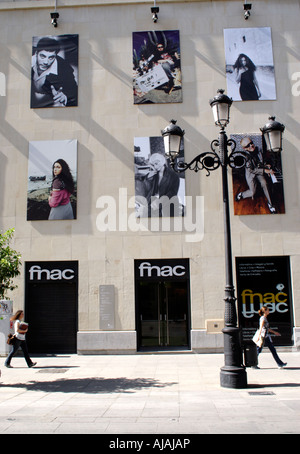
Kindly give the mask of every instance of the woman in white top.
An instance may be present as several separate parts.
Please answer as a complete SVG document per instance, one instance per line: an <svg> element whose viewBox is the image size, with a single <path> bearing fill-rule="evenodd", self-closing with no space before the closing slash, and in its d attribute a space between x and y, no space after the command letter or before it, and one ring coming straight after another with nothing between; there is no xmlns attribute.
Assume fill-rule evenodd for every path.
<svg viewBox="0 0 300 454"><path fill-rule="evenodd" d="M28 327L26 330L22 330L19 328L22 321L24 317L24 313L22 310L18 310L14 316L12 316L10 320L15 322L14 325L15 335L15 339L12 350L8 356L5 362L5 366L9 368L13 368L10 364L12 358L17 352L20 346L23 352L24 357L27 363L28 367L32 367L37 364L31 360L29 356L26 340L26 332L28 331Z"/></svg>
<svg viewBox="0 0 300 454"><path fill-rule="evenodd" d="M269 308L266 306L262 306L258 312L260 316L259 326L260 332L260 337L264 338L264 342L261 347L257 347L257 354L260 354L264 345L268 347L272 354L277 364L279 369L281 369L288 364L284 363L279 357L277 353L271 338L270 333L280 337L280 333L269 328L269 323L267 317L269 314Z"/></svg>

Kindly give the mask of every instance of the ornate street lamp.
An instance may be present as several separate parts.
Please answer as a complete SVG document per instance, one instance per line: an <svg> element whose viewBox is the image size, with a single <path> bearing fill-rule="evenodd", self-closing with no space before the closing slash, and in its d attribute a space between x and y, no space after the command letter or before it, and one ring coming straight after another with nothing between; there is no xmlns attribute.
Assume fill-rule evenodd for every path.
<svg viewBox="0 0 300 454"><path fill-rule="evenodd" d="M175 158L179 155L180 149L181 140L185 132L180 127L176 125L176 120L171 120L170 125L165 128L162 132L162 134L164 141L165 153L168 157Z"/></svg>
<svg viewBox="0 0 300 454"><path fill-rule="evenodd" d="M233 282L231 236L227 170L228 166L236 169L245 167L248 159L247 153L235 151L236 145L234 140L228 140L225 129L229 122L232 99L225 95L223 90L218 90L218 93L210 102L214 117L215 123L220 129L218 139L211 141L211 151L202 153L195 157L189 164L177 160L180 148L180 143L184 133L174 120L161 132L164 138L166 155L169 157L172 168L177 172L182 172L188 169L196 172L205 169L208 175L221 166L222 170L223 203L224 223L225 255L225 311L223 332L224 336L224 349L225 363L220 372L220 382L222 387L233 388L247 388L247 377L243 359L241 341L241 332L237 324L236 300ZM281 135L285 127L276 128L273 123L265 126L262 130L268 137L273 151L281 150Z"/></svg>
<svg viewBox="0 0 300 454"><path fill-rule="evenodd" d="M276 121L274 116L272 116L268 118L270 120L264 127L260 128L263 134L266 144L268 152L269 151L274 152L278 152L282 151L282 133L284 132L285 126L282 124Z"/></svg>

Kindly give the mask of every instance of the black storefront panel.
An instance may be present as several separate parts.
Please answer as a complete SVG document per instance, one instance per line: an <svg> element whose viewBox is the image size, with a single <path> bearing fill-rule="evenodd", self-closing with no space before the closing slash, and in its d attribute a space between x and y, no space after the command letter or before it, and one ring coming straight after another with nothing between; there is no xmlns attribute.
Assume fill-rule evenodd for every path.
<svg viewBox="0 0 300 454"><path fill-rule="evenodd" d="M76 343L78 326L78 262L74 261L64 262L26 262L26 290L25 313L26 320L29 324L29 330L27 336L28 346L31 353L76 353L77 347Z"/></svg>
<svg viewBox="0 0 300 454"><path fill-rule="evenodd" d="M135 260L135 287L136 309L136 321L138 344L138 350L155 350L160 349L169 350L190 348L190 308L189 263L188 259L147 259L143 260Z"/></svg>
<svg viewBox="0 0 300 454"><path fill-rule="evenodd" d="M244 344L251 343L251 340L259 324L259 318L258 311L263 306L268 306L270 310L268 317L271 329L280 332L281 336L272 336L273 344L279 346L288 346L293 345L293 309L290 270L290 258L286 256L267 256L263 257L236 257L237 292L239 323L242 330L242 339Z"/></svg>

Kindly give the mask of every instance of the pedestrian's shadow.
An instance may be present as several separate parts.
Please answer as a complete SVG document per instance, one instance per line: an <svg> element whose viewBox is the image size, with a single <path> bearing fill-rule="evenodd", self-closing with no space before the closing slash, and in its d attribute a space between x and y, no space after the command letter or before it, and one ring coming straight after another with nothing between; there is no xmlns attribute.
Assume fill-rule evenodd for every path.
<svg viewBox="0 0 300 454"><path fill-rule="evenodd" d="M57 392L70 393L100 394L103 393L133 393L139 390L150 388L163 388L177 384L176 382L162 383L154 379L140 378L130 379L122 377L118 378L100 378L65 378L57 380L47 381L31 381L24 383L2 384L1 382L0 387L25 389L29 391Z"/></svg>

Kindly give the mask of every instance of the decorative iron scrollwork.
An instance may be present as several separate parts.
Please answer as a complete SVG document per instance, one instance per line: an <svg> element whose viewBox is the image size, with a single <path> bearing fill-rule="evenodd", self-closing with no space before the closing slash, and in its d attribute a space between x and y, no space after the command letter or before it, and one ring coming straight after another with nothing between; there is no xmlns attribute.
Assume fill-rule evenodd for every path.
<svg viewBox="0 0 300 454"><path fill-rule="evenodd" d="M207 171L207 176L209 176L211 171L216 170L221 164L219 156L215 153L211 152L204 152L195 157L190 163L186 163L181 161L174 161L176 160L171 161L171 165L173 169L177 172L183 172L189 169L197 172L204 169Z"/></svg>
<svg viewBox="0 0 300 454"><path fill-rule="evenodd" d="M196 172L205 169L207 173L206 172L206 176L209 176L211 171L218 169L223 164L222 160L226 161L224 157L219 155L220 147L219 140L216 139L211 142L211 151L202 153L195 157L190 163L186 163L176 158L171 159L170 165L176 173L184 172L188 169L192 170ZM227 162L224 162L224 165L228 165L234 169L241 169L245 167L248 159L248 154L241 151L235 152L236 145L235 140L231 139L227 141L226 146L232 150L231 154L227 157Z"/></svg>

